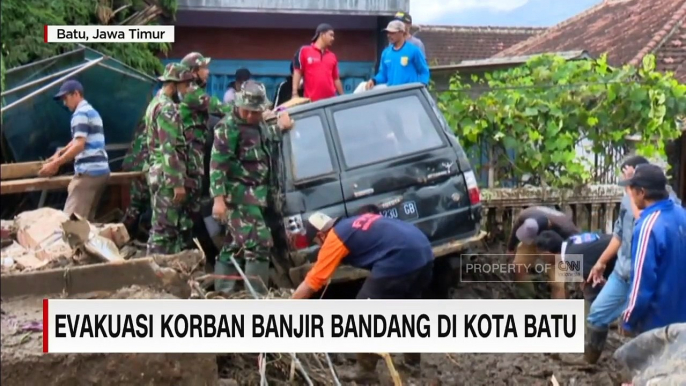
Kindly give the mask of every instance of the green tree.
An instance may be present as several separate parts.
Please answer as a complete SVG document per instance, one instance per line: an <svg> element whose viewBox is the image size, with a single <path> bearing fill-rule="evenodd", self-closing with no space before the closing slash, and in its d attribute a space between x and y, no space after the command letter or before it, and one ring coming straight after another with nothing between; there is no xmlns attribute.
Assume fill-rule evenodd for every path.
<svg viewBox="0 0 686 386"><path fill-rule="evenodd" d="M52 56L73 49L73 44L44 44L43 25L106 25L129 24L154 24L160 19L172 18L176 11L176 0L158 0L156 4L152 1L134 0L2 0L1 5L1 32L3 63L8 69ZM129 43L103 43L101 44L89 44L89 47L111 56L137 69L150 74L159 73L162 69L162 64L156 55L161 52L166 53L170 47L169 44Z"/></svg>
<svg viewBox="0 0 686 386"><path fill-rule="evenodd" d="M493 150L492 168L506 172L496 177L496 182L508 175L521 182L523 175L534 176L533 183L554 187L575 187L589 183L592 178L592 168L587 159L579 156L577 148L584 140L592 143L591 151L602 156L609 149L627 146L626 135L638 135L642 138L637 144L637 153L651 157L664 156L665 144L681 135L675 119L686 113L686 85L680 84L671 75L655 71L655 58L647 55L639 69L629 66L610 68L604 56L596 60L568 61L560 57L543 55L531 59L524 66L473 77L469 85L457 73L451 80L449 89L439 93L439 106L467 149L475 149L484 145ZM516 153L515 157L508 156L508 150ZM606 163L613 162L608 154Z"/></svg>

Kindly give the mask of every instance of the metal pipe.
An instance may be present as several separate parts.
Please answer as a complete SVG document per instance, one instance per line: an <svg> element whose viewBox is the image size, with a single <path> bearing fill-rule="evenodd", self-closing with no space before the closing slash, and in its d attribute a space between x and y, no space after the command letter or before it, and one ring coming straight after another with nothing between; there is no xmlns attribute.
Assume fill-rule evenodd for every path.
<svg viewBox="0 0 686 386"><path fill-rule="evenodd" d="M10 69L6 71L6 75L11 73L30 66L34 66L37 64L39 64L55 60L68 55L81 51L83 51L85 47L82 47L77 49L45 59L33 62Z"/></svg>
<svg viewBox="0 0 686 386"><path fill-rule="evenodd" d="M95 65L106 58L104 56L100 58L86 64L82 66L76 70L64 76L41 88L31 93L8 105L4 107L0 110L0 113L3 113L13 107L37 95L46 91L50 88L66 80L70 77L79 73Z"/></svg>
<svg viewBox="0 0 686 386"><path fill-rule="evenodd" d="M17 91L33 85L41 82L55 77L63 74L69 72L73 71L83 66L85 64L79 64L78 66L72 67L68 69L57 72L36 80L26 83L14 88L7 91L1 93L0 96L5 96L13 93Z"/></svg>
<svg viewBox="0 0 686 386"><path fill-rule="evenodd" d="M115 144L110 144L105 146L105 150L108 151L128 150L130 144L126 143L119 143ZM58 147L57 150L61 150L64 149L64 146L60 147Z"/></svg>

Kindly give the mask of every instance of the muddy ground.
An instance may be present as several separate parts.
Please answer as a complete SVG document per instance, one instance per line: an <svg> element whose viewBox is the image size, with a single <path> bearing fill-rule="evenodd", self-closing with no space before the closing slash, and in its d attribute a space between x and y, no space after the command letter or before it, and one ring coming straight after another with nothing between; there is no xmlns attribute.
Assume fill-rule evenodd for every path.
<svg viewBox="0 0 686 386"><path fill-rule="evenodd" d="M50 356L50 361L41 353L42 333L39 326L42 319L41 298L2 302L2 383L16 385L33 384L56 385L214 385L219 374L221 385L259 385L258 356L233 354L214 356L187 354L72 354L60 356ZM606 353L597 365L586 365L581 354L562 354L557 357L543 354L427 354L422 357L422 374L418 377L411 377L398 368L406 385L550 385L553 374L559 385L581 385L608 386L621 384L621 367L609 355L626 340L612 331L610 336ZM511 282L491 283L463 283L452 290L451 297L469 299L492 299L514 298L514 290ZM290 360L283 356L273 356L268 359L267 372L270 385L287 384ZM173 296L134 286L113 294L95 293L77 298L164 298ZM324 357L308 356L308 368L317 379L330 379ZM353 356L332 354L332 359L338 372L348 371L354 367ZM382 360L378 362L379 385L393 385L389 373ZM306 384L297 375L293 384ZM398 355L394 360L397 366L403 360Z"/></svg>
<svg viewBox="0 0 686 386"><path fill-rule="evenodd" d="M402 355L394 355L394 361L405 385L467 385L471 386L488 385L552 385L551 379L553 375L560 386L607 386L622 385L623 381L621 365L611 358L611 354L628 339L618 335L616 331L611 331L606 351L597 365L588 365L583 359L583 354L561 354L557 356L542 354L425 354L422 359L422 371L420 377L414 377L402 372ZM451 297L457 299L516 299L514 284L506 282L490 283L459 283L451 290ZM240 385L259 385L259 376L257 372L249 373L248 368L256 368L257 358L231 355L219 358L219 368L221 377L238 381ZM330 354L338 372L351 371L354 367L354 356L346 354ZM393 385L389 371L381 359L376 367L380 378L377 385ZM320 357L319 362L312 366L320 377L330 379L324 357ZM337 289L337 293L325 296L338 298L350 291L355 292L355 285L347 289ZM280 384L277 371L268 369L270 384ZM537 283L540 298L549 298L546 285ZM568 287L570 297L579 298L582 294L574 287ZM273 367L284 367L283 363L271 357ZM492 277L471 277L470 280L498 280Z"/></svg>
<svg viewBox="0 0 686 386"><path fill-rule="evenodd" d="M206 386L217 385L217 356L209 354L42 354L42 298L31 297L2 302L1 354L2 366L1 377L3 385L20 386L32 386L36 385L55 386L124 385L163 385ZM75 298L130 299L167 299L176 297L146 288L134 287L123 289L115 293L93 293Z"/></svg>

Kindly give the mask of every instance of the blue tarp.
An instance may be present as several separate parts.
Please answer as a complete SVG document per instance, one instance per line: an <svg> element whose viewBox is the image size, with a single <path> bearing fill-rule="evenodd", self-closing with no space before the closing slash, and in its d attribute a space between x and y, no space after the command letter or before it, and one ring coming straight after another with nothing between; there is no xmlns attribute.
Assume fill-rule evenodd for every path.
<svg viewBox="0 0 686 386"><path fill-rule="evenodd" d="M77 79L83 84L85 97L102 116L106 140L111 160L118 158L124 154L125 148L132 140L135 129L143 114L151 97L156 79L131 68L116 60L106 57L96 64L84 69L90 62L103 58L103 54L82 46L73 51L44 60L6 71L5 81L7 91L3 92L2 134L8 145L11 159L16 162L27 162L48 158L60 147L64 146L71 140L70 123L71 112L58 101L53 99L62 81L45 88L66 76L70 79ZM24 101L12 106L16 102L29 95L33 95Z"/></svg>

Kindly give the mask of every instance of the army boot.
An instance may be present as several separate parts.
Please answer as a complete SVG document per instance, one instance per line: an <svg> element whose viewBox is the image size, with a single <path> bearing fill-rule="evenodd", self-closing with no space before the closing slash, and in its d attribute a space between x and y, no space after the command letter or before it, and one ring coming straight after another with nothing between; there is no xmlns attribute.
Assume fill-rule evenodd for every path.
<svg viewBox="0 0 686 386"><path fill-rule="evenodd" d="M338 372L339 379L344 382L354 382L362 384L374 384L378 383L379 379L376 371L376 367L379 357L377 354L363 353L358 353L356 356L357 362L354 369L350 370L350 369Z"/></svg>
<svg viewBox="0 0 686 386"><path fill-rule="evenodd" d="M214 273L216 276L214 283L214 291L218 292L222 292L226 294L233 292L236 286L236 279L234 279L240 275L231 261L221 261L217 259L214 265Z"/></svg>
<svg viewBox="0 0 686 386"><path fill-rule="evenodd" d="M248 278L253 288L257 293L264 294L268 292L270 261L265 261L246 252L245 256L246 260L245 265L245 274Z"/></svg>
<svg viewBox="0 0 686 386"><path fill-rule="evenodd" d="M608 334L608 329L595 327L589 324L586 325L587 333L587 341L585 346L584 357L585 361L590 364L596 364L600 357L606 342Z"/></svg>

